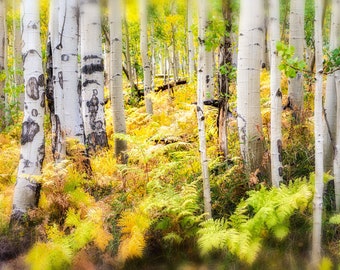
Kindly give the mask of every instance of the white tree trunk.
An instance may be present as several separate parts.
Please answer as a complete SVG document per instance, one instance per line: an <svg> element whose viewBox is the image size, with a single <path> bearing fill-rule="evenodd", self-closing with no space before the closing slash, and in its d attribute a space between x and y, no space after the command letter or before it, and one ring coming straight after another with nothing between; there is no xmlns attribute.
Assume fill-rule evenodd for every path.
<svg viewBox="0 0 340 270"><path fill-rule="evenodd" d="M325 171L332 171L333 166L334 148L336 142L337 126L337 107L337 94L335 82L334 74L329 74L327 77L324 109L325 111L324 136L324 167ZM331 17L330 38L329 47L330 51L340 47L340 0L332 0Z"/></svg>
<svg viewBox="0 0 340 270"><path fill-rule="evenodd" d="M271 172L272 186L279 187L280 182L282 182L283 169L282 164L282 136L281 125L282 103L281 80L281 73L278 67L280 61L276 47L277 42L280 40L280 9L279 0L269 0L269 32L271 56L270 59L271 66L270 67L270 78L271 100L271 130L270 134L271 138Z"/></svg>
<svg viewBox="0 0 340 270"><path fill-rule="evenodd" d="M82 113L84 121L85 141L89 151L96 151L98 148L107 147L107 138L105 125L104 104L104 69L101 43L102 45L101 32L101 19L100 0L80 0L81 50L81 69L82 83L81 87L82 99Z"/></svg>
<svg viewBox="0 0 340 270"><path fill-rule="evenodd" d="M295 48L295 53L294 57L296 57L300 60L304 59L303 53L304 51L304 41L305 37L304 32L304 20L305 0L291 0L290 9L289 26L290 24L289 33L289 44ZM301 113L303 106L303 74L300 72L298 72L295 78L289 79L288 90L288 96L291 107L295 113L295 117L299 120L301 117Z"/></svg>
<svg viewBox="0 0 340 270"><path fill-rule="evenodd" d="M60 7L59 14L59 33L61 33L59 46L61 47L60 55L61 63L61 72L57 75L62 81L62 85L61 89L63 93L63 109L64 117L63 115L64 124L60 125L65 129L65 134L67 138L77 139L80 143L84 143L84 129L80 106L80 94L78 90L78 80L79 76L78 67L78 43L79 39L78 18L78 0L60 0L59 3Z"/></svg>
<svg viewBox="0 0 340 270"><path fill-rule="evenodd" d="M60 44L61 40L61 33L59 30L59 19L60 5L58 0L52 0L50 4L49 38L48 53L49 54L48 67L47 71L49 77L47 81L47 93L46 93L50 109L52 126L52 152L55 160L57 161L62 160L66 153L65 144L64 111L64 101L63 82L61 64L61 48ZM64 22L64 17L61 18Z"/></svg>
<svg viewBox="0 0 340 270"><path fill-rule="evenodd" d="M261 54L264 30L264 4L263 0L242 0L240 6L239 41L238 49L237 86L237 103L238 123L241 151L242 156L245 162L248 172L261 167L264 150L264 143L262 140L262 121L260 107L260 82L261 60Z"/></svg>
<svg viewBox="0 0 340 270"><path fill-rule="evenodd" d="M21 150L18 170L17 181L15 187L13 200L12 219L20 221L30 208L37 206L39 197L40 186L33 177L41 174L41 168L45 153L44 146L44 129L43 125L44 119L44 107L45 103L44 96L44 87L45 87L41 53L40 28L39 5L39 0L22 0L22 33L23 45L22 50L23 58L25 89L25 96L24 117L22 126L21 143Z"/></svg>
<svg viewBox="0 0 340 270"><path fill-rule="evenodd" d="M122 9L120 0L113 0L109 2L110 16L110 22L111 56L111 77L111 95L114 129L115 134L126 134L126 127L124 105L123 89L122 68L122 20L121 13ZM127 146L126 141L115 137L115 155L121 162L126 163L127 161L127 157L125 153Z"/></svg>
<svg viewBox="0 0 340 270"><path fill-rule="evenodd" d="M205 100L210 100L214 99L215 95L214 94L214 61L213 56L214 58L214 52L212 51L207 51L206 49L205 53L206 67L206 83L204 97ZM207 24L209 22L206 22L206 26Z"/></svg>
<svg viewBox="0 0 340 270"><path fill-rule="evenodd" d="M149 114L153 114L153 106L152 101L149 95L152 90L152 82L151 65L150 58L148 55L148 45L147 22L147 5L148 1L146 0L141 0L139 1L140 5L140 44L142 61L144 77L144 96L145 100L146 112Z"/></svg>
<svg viewBox="0 0 340 270"><path fill-rule="evenodd" d="M336 71L335 73L328 76L327 81L326 90L326 94L331 93L329 99L333 96L335 91L337 105L336 103L334 106L336 108L329 108L330 111L336 110L336 114L335 118L331 124L328 119L329 126L333 132L333 124L336 129L335 133L336 133L335 139L333 138L335 141L334 166L334 177L335 193L336 211L340 213L340 120L339 122L340 116L340 71ZM330 42L330 50L334 50L340 46L340 0L332 0L332 6ZM328 116L327 110L326 115ZM330 83L330 85L327 84ZM333 146L333 144L330 145Z"/></svg>
<svg viewBox="0 0 340 270"><path fill-rule="evenodd" d="M334 168L334 177L335 195L335 199L336 211L340 213L340 121L336 121L336 130L335 147L334 162L333 166ZM337 104L340 104L340 71L336 71L334 75L335 84L337 95ZM339 118L340 120L340 106L337 106L336 110L337 114L336 116L338 120Z"/></svg>
<svg viewBox="0 0 340 270"><path fill-rule="evenodd" d="M205 77L206 63L205 54L206 50L204 42L205 38L207 11L207 0L201 0L199 3L199 46L198 51L199 55L198 66L197 101L197 117L198 121L199 141L199 149L201 157L201 162L203 182L204 211L207 215L207 219L212 217L211 209L210 181L209 178L208 163L206 145L205 123L204 108L203 100L204 90L206 87L206 77Z"/></svg>
<svg viewBox="0 0 340 270"><path fill-rule="evenodd" d="M314 118L315 150L315 188L313 204L313 221L312 259L313 265L315 266L319 265L321 258L321 248L322 226L323 191L323 140L322 97L323 56L322 20L322 1L315 1L315 16L314 29L315 51L316 75L315 91Z"/></svg>
<svg viewBox="0 0 340 270"><path fill-rule="evenodd" d="M2 75L5 71L5 63L6 45L5 47L6 42L6 38L5 33L6 33L6 29L5 18L6 20L5 11L5 0L0 0L0 74ZM5 125L5 95L4 90L5 82L4 80L0 80L0 131L3 131L2 130Z"/></svg>
<svg viewBox="0 0 340 270"><path fill-rule="evenodd" d="M194 58L194 52L195 54L194 47L194 41L192 29L193 23L193 8L194 1L192 0L187 0L187 25L188 29L187 30L188 50L188 54L189 74L189 79L191 83L192 81L195 73Z"/></svg>

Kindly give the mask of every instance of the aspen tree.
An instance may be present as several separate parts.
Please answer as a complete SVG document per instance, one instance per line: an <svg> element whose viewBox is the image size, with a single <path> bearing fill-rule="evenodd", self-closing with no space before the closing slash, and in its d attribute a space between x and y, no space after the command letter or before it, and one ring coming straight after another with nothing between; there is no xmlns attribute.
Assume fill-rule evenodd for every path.
<svg viewBox="0 0 340 270"><path fill-rule="evenodd" d="M121 0L113 0L109 2L110 13L109 16L110 20L111 58L111 68L112 72L111 83L111 96L114 127L114 132L117 134L126 134L126 127L124 107L123 89L122 70L122 20L121 13L122 9L121 4ZM115 138L115 155L118 159L124 163L128 161L125 153L127 146L126 141L118 138Z"/></svg>
<svg viewBox="0 0 340 270"><path fill-rule="evenodd" d="M206 52L205 43L206 22L207 14L207 0L202 0L198 3L199 15L199 44L198 51L199 57L198 61L197 94L197 117L198 121L199 141L199 149L201 157L201 162L203 182L203 190L204 206L204 210L207 215L207 219L212 217L211 208L210 181L209 179L208 162L206 146L206 141L205 122L203 97L206 86L206 82L205 71L206 67L205 50Z"/></svg>
<svg viewBox="0 0 340 270"><path fill-rule="evenodd" d="M334 125L335 127L335 138L334 161L333 167L334 169L334 175L335 195L335 199L336 209L338 213L340 210L340 148L340 105L340 71L338 70L332 74L328 75L326 89L326 94L330 93L331 98L335 92L336 97L336 101L335 108L329 108L329 110L336 110L335 122L329 123L328 121L329 126ZM330 42L330 50L332 50L340 47L340 0L332 0L332 6ZM325 115L328 116L327 110Z"/></svg>
<svg viewBox="0 0 340 270"><path fill-rule="evenodd" d="M322 93L323 59L323 49L322 26L322 15L323 5L322 1L315 1L315 13L314 30L316 74L315 91L314 114L315 154L315 187L313 203L313 222L312 245L312 255L311 259L312 263L315 267L321 262L321 248L322 226L323 191L323 146L322 105Z"/></svg>
<svg viewBox="0 0 340 270"><path fill-rule="evenodd" d="M260 107L260 82L261 60L261 54L264 30L264 4L263 0L242 0L240 4L240 15L239 32L237 78L237 102L238 124L241 152L243 158L248 172L261 168L264 150L264 144L262 140L262 121Z"/></svg>
<svg viewBox="0 0 340 270"><path fill-rule="evenodd" d="M229 83L229 78L227 72L221 72L222 68L226 68L229 64L230 67L232 63L231 40L232 25L231 10L231 4L229 0L222 0L222 11L225 24L225 33L222 39L219 50L219 64L220 68L219 77L219 98L218 125L219 150L223 155L226 160L228 151L227 123L228 105Z"/></svg>
<svg viewBox="0 0 340 270"><path fill-rule="evenodd" d="M147 12L148 0L139 0L140 8L139 6L140 12L140 44L142 61L144 78L144 94L146 110L147 114L153 114L153 106L152 101L149 95L152 89L152 77L151 70L152 70L150 58L148 55L148 44L147 21Z"/></svg>
<svg viewBox="0 0 340 270"><path fill-rule="evenodd" d="M324 126L324 168L326 172L333 170L334 155L335 151L336 137L338 133L337 122L337 104L339 104L337 100L338 97L336 87L335 77L335 73L331 73L327 75L325 95L324 113L325 117ZM330 31L329 50L331 51L339 47L340 47L340 0L332 0L331 7L331 22Z"/></svg>
<svg viewBox="0 0 340 270"><path fill-rule="evenodd" d="M43 125L44 119L44 108L45 104L44 93L44 89L45 85L43 71L41 53L40 28L39 5L39 0L23 0L21 17L22 19L22 35L23 45L22 50L24 71L25 93L24 116L22 125L20 157L16 184L14 189L13 204L11 219L12 221L21 221L29 209L37 206L39 200L40 186L36 181L35 176L41 175L41 169L45 154L44 137L44 129Z"/></svg>
<svg viewBox="0 0 340 270"><path fill-rule="evenodd" d="M192 28L193 26L193 8L194 1L192 0L187 0L187 32L188 50L188 54L189 74L189 78L191 83L192 81L195 73L194 56L195 51L194 50L194 41Z"/></svg>
<svg viewBox="0 0 340 270"><path fill-rule="evenodd" d="M282 182L283 169L282 164L282 138L281 123L282 105L281 78L281 73L278 67L280 60L276 49L276 45L280 38L280 9L279 0L269 0L269 31L271 55L270 60L270 78L271 100L271 127L270 131L271 145L271 172L272 186L279 187L280 182Z"/></svg>
<svg viewBox="0 0 340 270"><path fill-rule="evenodd" d="M291 0L290 6L289 25L289 44L295 48L295 53L294 57L296 57L300 60L303 60L304 42L305 38L304 31L304 20L305 0ZM288 90L288 100L290 108L294 111L295 118L299 121L303 107L303 75L301 72L297 72L296 78L289 79Z"/></svg>
<svg viewBox="0 0 340 270"><path fill-rule="evenodd" d="M5 125L5 120L4 122L5 114L5 95L4 91L5 81L3 76L5 71L5 58L6 46L5 48L6 37L5 35L6 31L5 18L6 20L5 13L5 0L0 0L0 131L3 131L2 130Z"/></svg>
<svg viewBox="0 0 340 270"><path fill-rule="evenodd" d="M81 51L81 79L82 113L84 121L85 143L90 152L95 151L99 148L106 147L108 142L107 141L104 108L104 66L102 54L101 23L101 17L100 4L99 0L80 0L80 7Z"/></svg>

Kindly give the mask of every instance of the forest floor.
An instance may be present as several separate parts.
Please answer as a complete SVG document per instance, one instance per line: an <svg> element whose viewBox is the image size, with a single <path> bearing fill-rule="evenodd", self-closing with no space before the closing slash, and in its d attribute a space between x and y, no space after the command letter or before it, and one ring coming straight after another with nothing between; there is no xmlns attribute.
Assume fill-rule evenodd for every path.
<svg viewBox="0 0 340 270"><path fill-rule="evenodd" d="M35 230L32 246L13 260L0 263L0 270L21 269L174 269L182 270L229 269L308 269L309 259L312 208L310 187L303 183L295 189L305 189L306 200L290 214L284 225L282 240L278 241L273 235L273 229L261 222L260 234L251 233L258 242L246 238L239 242L239 249L233 253L216 247L210 255L201 255L202 245L197 244L198 232L204 225L203 204L200 183L201 179L196 114L196 90L193 83L176 87L174 93L163 91L152 95L154 112L152 116L146 114L142 103L138 106L126 105L127 136L119 136L128 142L129 164L120 164L113 156L115 138L109 101L106 108L107 131L110 147L90 157L91 174L84 167L83 148L76 142L68 141L68 160L55 167L51 151L51 137L49 119L46 115L46 154L42 176L37 179L42 185L39 207L29 213L30 225ZM273 196L268 193L270 184L266 177L255 172L249 176L245 174L239 152L236 116L236 103L235 90L232 85L229 103L232 114L228 123L229 155L227 160L222 160L218 149L217 108L206 106L206 134L212 197L213 216L216 221L238 216L234 214L240 202L250 197L249 191L255 190L264 196ZM285 111L283 119L284 175L286 181L301 178L309 179L314 169L313 127L311 110L313 97L308 91L305 96L305 120L300 126L293 123L290 113ZM20 152L20 121L0 134L0 253L4 252L5 242L9 245L9 221L13 191ZM325 239L323 269L329 269L338 263L339 241L339 227L325 221ZM264 142L269 148L270 106L269 81L268 72L261 74L261 96L264 136ZM332 199L327 197L324 208L331 207ZM242 245L253 255L243 256ZM257 215L253 208L249 213L249 220ZM330 216L330 211L325 214L325 220ZM212 241L222 236L216 234ZM264 201L273 199L264 197Z"/></svg>

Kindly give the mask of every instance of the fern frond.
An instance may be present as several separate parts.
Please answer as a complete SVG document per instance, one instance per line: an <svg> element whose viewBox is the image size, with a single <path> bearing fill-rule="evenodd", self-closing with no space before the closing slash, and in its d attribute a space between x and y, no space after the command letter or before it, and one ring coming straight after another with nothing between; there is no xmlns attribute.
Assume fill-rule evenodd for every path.
<svg viewBox="0 0 340 270"><path fill-rule="evenodd" d="M25 260L29 265L31 270L47 270L62 269L66 269L70 266L73 255L71 248L67 245L63 245L62 243L48 242L47 243L37 242L29 252L25 258Z"/></svg>
<svg viewBox="0 0 340 270"><path fill-rule="evenodd" d="M337 215L332 216L329 221L331 224L340 224L340 214L335 214Z"/></svg>

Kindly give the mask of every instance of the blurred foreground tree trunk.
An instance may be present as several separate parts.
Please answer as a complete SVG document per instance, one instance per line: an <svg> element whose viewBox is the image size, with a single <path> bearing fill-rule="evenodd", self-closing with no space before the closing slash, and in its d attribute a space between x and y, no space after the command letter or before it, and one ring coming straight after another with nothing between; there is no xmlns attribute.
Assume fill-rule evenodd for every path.
<svg viewBox="0 0 340 270"><path fill-rule="evenodd" d="M5 0L0 0L0 132L2 131L5 126L5 95L4 91L5 83L5 65L6 45L6 26L5 22L6 18L5 13L6 15L5 8Z"/></svg>
<svg viewBox="0 0 340 270"><path fill-rule="evenodd" d="M327 75L326 86L325 98L324 111L325 118L324 125L324 168L326 172L333 171L333 162L335 151L336 138L338 131L337 125L339 121L337 121L337 107L339 103L336 99L340 97L337 94L340 89L337 90L336 87L335 73L331 73ZM340 47L340 0L332 0L331 5L331 22L330 33L329 50L331 51L339 47Z"/></svg>
<svg viewBox="0 0 340 270"><path fill-rule="evenodd" d="M112 108L114 129L115 134L126 134L126 126L124 104L123 89L122 66L122 17L121 15L122 9L120 0L109 1L109 10L111 49L111 62L110 66L112 71L110 80ZM115 137L115 155L118 160L123 163L127 163L127 156L125 152L127 148L126 140ZM130 77L133 74L129 73Z"/></svg>
<svg viewBox="0 0 340 270"><path fill-rule="evenodd" d="M43 125L44 119L44 107L45 103L44 86L45 86L41 54L40 28L39 5L39 0L22 0L22 33L23 45L22 50L23 58L25 89L25 98L24 117L22 125L20 158L19 162L17 180L14 191L13 202L13 206L11 218L11 222L22 221L30 208L37 207L40 193L40 185L34 177L41 174L41 169L45 154L44 139L44 129Z"/></svg>
<svg viewBox="0 0 340 270"><path fill-rule="evenodd" d="M336 211L340 213L340 71L338 70L332 74L328 75L326 89L326 94L331 92L331 98L335 91L337 105L335 104L336 115L335 120L333 123L329 123L329 127L332 124L334 125L336 130L335 143L331 144L331 146L335 145L334 154L334 161L333 165L334 171L335 198L336 207ZM331 31L330 50L339 49L340 45L340 0L333 0L332 2ZM334 111L334 108L328 108ZM327 110L325 114L327 115ZM333 132L333 126L332 129Z"/></svg>

